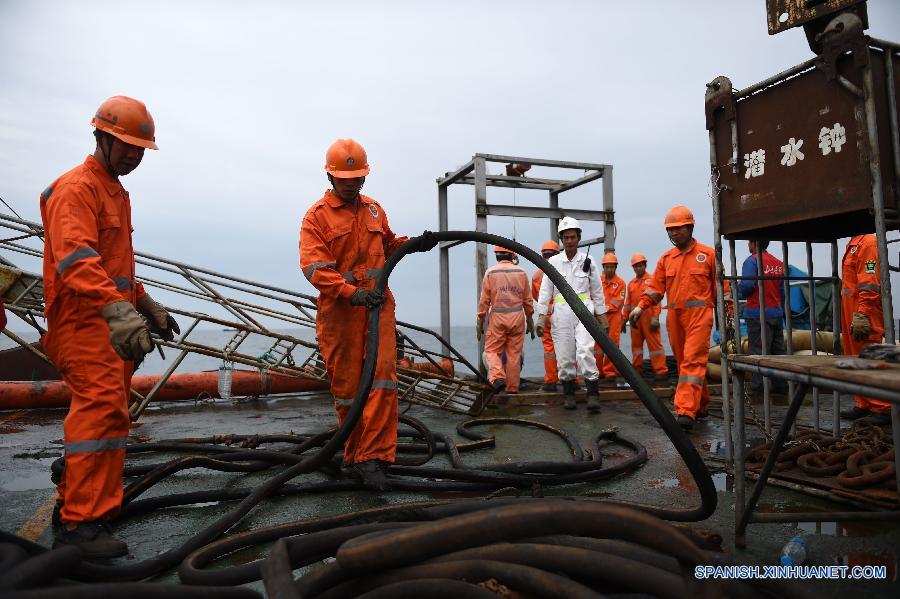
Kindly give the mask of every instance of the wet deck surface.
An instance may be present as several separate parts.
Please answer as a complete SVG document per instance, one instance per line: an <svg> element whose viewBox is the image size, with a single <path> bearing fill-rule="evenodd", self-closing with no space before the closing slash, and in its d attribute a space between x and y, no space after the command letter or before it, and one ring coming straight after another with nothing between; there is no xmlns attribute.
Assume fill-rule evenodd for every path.
<svg viewBox="0 0 900 599"><path fill-rule="evenodd" d="M733 543L734 509L731 478L724 474L721 419L713 417L697 426L691 437L710 467L720 495L716 514L695 526L721 534L724 548L740 560L774 564L784 543L799 532L808 536L808 564L831 565L866 563L887 565L889 578L897 578L897 557L900 552L900 525L851 523L751 524L747 534L747 549L735 551ZM638 400L604 401L601 415L589 415L581 403L576 411L565 411L560 405L522 405L485 411L484 416L518 416L540 420L573 433L585 447L598 430L616 427L622 435L642 442L648 450L649 461L636 472L608 481L544 490L548 494L584 495L676 507L695 506L699 500L693 480L666 437ZM31 534L39 543L50 545L53 532L46 526L55 493L49 474L50 463L61 454L63 410L35 412L0 412L0 503L0 529ZM131 435L133 442L223 434L298 433L319 432L336 422L328 395L316 394L238 403L168 404L149 409ZM125 560L144 559L181 543L222 514L222 506L210 505L167 509L124 522L117 530L133 551ZM421 494L356 491L315 496L275 498L254 509L236 529L245 530L287 521L363 509L429 497ZM538 430L499 425L478 428L497 435L496 447L462 454L466 464L533 460L537 449L542 459L568 459L565 444L552 434ZM267 474L232 474L193 470L174 475L150 490L146 496L225 487L248 487L266 478ZM847 510L851 508L770 486L759 503L765 511ZM824 596L842 596L862 589L876 597L897 597L898 582L823 582L817 583ZM406 412L424 421L431 429L456 436L455 425L466 418L415 406ZM129 463L161 462L166 456L158 454L129 457ZM606 448L607 464L615 462L617 449ZM172 571L159 579L178 580ZM772 409L774 417L784 408L776 405ZM447 464L439 455L432 464ZM830 424L831 418L823 413L822 421Z"/></svg>

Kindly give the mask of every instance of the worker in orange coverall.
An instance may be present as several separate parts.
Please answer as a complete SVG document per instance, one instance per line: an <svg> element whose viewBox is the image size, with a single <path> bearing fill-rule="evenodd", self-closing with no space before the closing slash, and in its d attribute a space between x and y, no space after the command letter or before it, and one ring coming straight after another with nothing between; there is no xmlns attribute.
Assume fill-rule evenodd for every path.
<svg viewBox="0 0 900 599"><path fill-rule="evenodd" d="M618 348L621 334L624 328L626 318L622 312L626 296L626 285L624 280L616 274L618 263L617 255L608 251L601 260L602 271L601 280L608 310L607 315L609 323L609 337ZM599 344L595 344L594 352L601 376L607 378L611 383L619 374L612 362L605 356L600 348ZM623 386L627 383L621 382Z"/></svg>
<svg viewBox="0 0 900 599"><path fill-rule="evenodd" d="M483 279L477 314L476 334L479 341L485 335L484 358L489 370L488 377L495 390L499 391L505 388L508 393L518 393L520 382L520 363L526 330L534 338L533 308L528 276L523 268L513 263L514 253L500 246L494 246L497 263L486 271ZM501 358L505 352L506 358L505 369ZM485 323L487 319L487 330L485 334Z"/></svg>
<svg viewBox="0 0 900 599"><path fill-rule="evenodd" d="M377 361L373 383L360 419L345 444L343 459L345 465L370 488L381 491L390 487L384 470L395 461L398 413L397 398L395 300L388 288L383 295L374 289L377 277L386 260L407 238L394 235L381 204L359 193L370 171L366 153L361 145L352 139L338 139L327 149L325 170L332 187L305 213L300 234L300 266L305 277L318 291L316 326L318 343L330 379L335 408L340 422L346 418L360 383L367 339L367 309L381 306ZM432 233L425 231L430 243L420 249L426 252L437 244Z"/></svg>
<svg viewBox="0 0 900 599"><path fill-rule="evenodd" d="M145 149L156 149L154 121L143 103L131 98L115 95L101 104L92 121L96 143L95 151L84 162L55 180L40 196L41 217L45 228L44 277L45 313L49 327L41 342L71 391L72 398L64 426L65 466L58 489L60 499L53 519L58 523L54 545L76 545L86 559L124 556L129 550L124 542L112 536L108 523L121 509L125 448L130 422L127 406L133 367L152 349L151 330L170 341L179 327L163 307L151 299L135 279L130 197L118 179L132 172L141 162Z"/></svg>
<svg viewBox="0 0 900 599"><path fill-rule="evenodd" d="M876 238L874 234L865 234L852 237L847 244L842 264L842 318L841 339L844 353L848 355L858 355L862 349L871 344L882 342L884 333L883 314L880 279ZM890 403L875 399L856 395L853 409L841 411L842 418L853 420L865 417L876 424L890 424Z"/></svg>
<svg viewBox="0 0 900 599"><path fill-rule="evenodd" d="M557 392L558 372L556 358L551 332L551 325L548 319L543 335L541 336L544 352L544 364L545 372L544 383L542 390L548 392ZM551 240L544 243L541 247L541 254L546 260L559 253L559 246L557 242ZM544 274L542 270L538 269L532 276L532 296L534 301L537 301ZM549 309L552 313L552 303Z"/></svg>
<svg viewBox="0 0 900 599"><path fill-rule="evenodd" d="M715 254L712 248L700 243L693 238L695 219L690 210L684 206L674 206L665 217L666 231L674 247L660 257L651 282L640 298L638 305L632 309L629 319L634 328L644 311L661 302L663 295L667 297L668 315L666 321L668 335L678 366L679 376L674 400L678 423L684 430L691 430L697 418L705 418L708 412L709 394L706 381L706 374L713 319L713 309L715 298Z"/></svg>
<svg viewBox="0 0 900 599"><path fill-rule="evenodd" d="M631 339L632 363L638 371L642 370L644 356L643 349L645 340L648 348L650 361L657 380L664 379L668 374L664 349L662 344L659 317L661 310L660 305L654 305L651 310L645 312L637 322L636 326L631 326ZM643 254L635 253L631 258L631 264L636 275L628 284L625 305L622 312L628 315L634 307L638 305L641 296L651 283L653 274L647 272L647 259ZM625 324L623 321L623 333Z"/></svg>

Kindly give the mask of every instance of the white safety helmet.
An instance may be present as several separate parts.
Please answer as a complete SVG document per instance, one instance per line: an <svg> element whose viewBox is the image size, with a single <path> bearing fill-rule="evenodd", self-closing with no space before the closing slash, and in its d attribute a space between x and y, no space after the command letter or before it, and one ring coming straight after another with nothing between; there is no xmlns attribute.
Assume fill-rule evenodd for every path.
<svg viewBox="0 0 900 599"><path fill-rule="evenodd" d="M579 222L575 218L566 216L560 221L557 230L559 235L561 235L563 231L571 229L577 229L580 233L582 229Z"/></svg>

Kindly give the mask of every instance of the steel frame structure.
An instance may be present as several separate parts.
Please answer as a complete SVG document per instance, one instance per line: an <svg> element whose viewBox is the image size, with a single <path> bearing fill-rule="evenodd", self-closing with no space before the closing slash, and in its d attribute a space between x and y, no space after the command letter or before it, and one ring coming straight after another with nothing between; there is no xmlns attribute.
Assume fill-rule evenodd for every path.
<svg viewBox="0 0 900 599"><path fill-rule="evenodd" d="M737 274L735 239L755 239L752 235L729 235L730 274L725 274L720 216L722 209L718 179L717 149L714 131L710 127L709 136L717 281L717 313L721 352L723 412L726 428L726 462L733 466L735 499L735 542L740 548L746 544L746 526L751 523L898 520L898 512L836 512L769 514L754 513L757 503L788 434L796 425L797 413L808 389L813 391L813 428L819 431L820 423L818 390L832 391L834 412L830 430L836 438L840 435L839 393L866 395L890 401L895 460L900 465L900 394L874 386L848 382L836 378L806 376L777 368L761 368L742 360L737 354L741 351L737 284L742 280L782 280L787 292L790 280L805 280L810 288L810 316L812 353L817 354L814 281L832 282L834 292L834 344L830 353L840 354L841 319L837 240L824 235L814 241L830 245L831 277L813 277L813 241L806 241L807 277L764 276L760 259L756 276L746 277ZM864 115L865 131L859 142L867 156L871 180L872 211L878 248L885 343L895 343L890 270L897 270L888 263L887 245L896 241L887 239L888 223L882 185L881 159L878 141L879 125L876 120L872 61L861 67L863 84L861 88L839 75L836 82L856 98L858 110ZM763 375L764 389L765 432L769 434L771 426L769 387L770 378L789 382L791 400L789 407L773 441L773 446L747 502L745 484L748 473L744 458L746 427L744 408L744 373L757 373ZM864 37L866 52L879 52L883 54L894 174L900 173L900 142L898 138L897 103L894 82L895 63L900 45L879 39ZM827 69L826 60L819 56L735 93L734 100L738 101L814 68ZM727 352L728 330L723 283L729 279L734 299L734 312L732 326L736 336L734 354ZM764 321L765 302L762 286L758 284L760 321L764 349L766 344ZM732 161L728 164L736 170L738 126L732 115ZM791 353L792 322L789 308L786 312L786 352ZM788 244L782 241L783 264L788 265ZM732 399L734 403L732 422L729 403ZM896 227L896 214L892 214L891 226ZM898 502L900 502L900 477L898 477Z"/></svg>
<svg viewBox="0 0 900 599"><path fill-rule="evenodd" d="M476 232L487 232L487 216L499 216L550 219L550 237L556 239L559 220L566 216L588 221L604 222L604 234L600 237L582 240L580 245L584 246L603 243L605 252L615 251L615 222L614 215L612 165L476 153L467 163L437 179L439 231L448 231L448 189L455 184L473 185L475 193ZM581 177L569 180L539 178L523 176L492 175L487 173L487 163L514 164L580 170L584 173ZM519 206L487 204L487 191L488 187L543 190L549 193L548 207ZM580 210L560 208L560 194L599 179L602 183L602 210ZM439 245L440 274L441 337L450 341L450 293L449 250L461 242L444 242ZM487 246L477 242L475 252L476 298L480 292L482 281L487 268Z"/></svg>
<svg viewBox="0 0 900 599"><path fill-rule="evenodd" d="M216 307L229 315L225 318L173 307L166 308L180 319L184 332L170 342L153 335L153 340L158 345L180 351L145 398L133 391L129 410L134 421L189 354L198 354L281 374L327 381L326 370L316 342L272 329L292 328L310 331L312 340L315 334L316 300L313 296L232 276L181 262L136 252L136 264L142 269L137 278L146 288L160 289L186 299L197 300ZM431 330L397 321L398 348L409 360L430 365L425 369L398 366L398 397L414 403L462 414L480 414L493 391L478 370L445 340ZM7 292L6 309L43 334L39 321L44 316L42 276L25 271L15 287ZM42 225L0 213L0 249L37 259L43 258ZM192 335L202 323L235 332L225 345L213 345L197 340ZM269 347L262 355L254 356L241 346L251 336L267 340ZM44 354L9 330L3 334L49 363ZM439 352L424 348L409 335L413 332L426 335ZM0 264L17 267L12 261L0 254ZM306 352L295 359L295 351Z"/></svg>

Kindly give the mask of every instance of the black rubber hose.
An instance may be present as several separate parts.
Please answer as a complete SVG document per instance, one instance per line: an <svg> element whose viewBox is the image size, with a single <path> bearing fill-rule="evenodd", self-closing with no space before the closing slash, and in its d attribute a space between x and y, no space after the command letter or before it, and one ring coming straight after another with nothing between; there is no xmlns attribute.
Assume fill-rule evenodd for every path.
<svg viewBox="0 0 900 599"><path fill-rule="evenodd" d="M557 269L539 254L526 246L498 235L468 231L444 231L433 233L433 239L439 241L471 241L500 246L516 253L541 269L551 281L575 314L630 386L666 434L685 463L697 485L701 500L700 506L689 509L671 509L639 503L611 500L606 503L625 505L646 511L666 520L695 521L704 520L714 513L717 503L717 493L710 473L696 449L670 413L629 360L600 328L593 316ZM430 250L434 246L421 237L415 237L402 245L388 258L376 282L376 289L381 292L385 290L389 276L401 259L410 253ZM369 343L367 349L374 349L375 343Z"/></svg>
<svg viewBox="0 0 900 599"><path fill-rule="evenodd" d="M459 580L434 578L436 579L421 579L407 580L386 585L358 596L358 599L420 599L426 597L430 599L496 599L499 595L479 585Z"/></svg>
<svg viewBox="0 0 900 599"><path fill-rule="evenodd" d="M3 574L18 564L25 561L30 556L24 548L17 544L4 542L0 542L0 589L3 589L2 584Z"/></svg>
<svg viewBox="0 0 900 599"><path fill-rule="evenodd" d="M262 599L262 595L256 591L245 587L219 587L197 586L143 582L145 583L88 584L16 591L3 595L4 599L46 599L50 596L54 599L96 599L100 596L104 599Z"/></svg>
<svg viewBox="0 0 900 599"><path fill-rule="evenodd" d="M570 599L601 599L605 596L580 583L563 576L536 568L498 561L484 560L467 560L444 563L424 564L401 568L374 575L348 580L315 596L321 599L335 599L339 597L354 597L383 586L413 579L477 580L481 581L493 579L524 596L552 599L563 597Z"/></svg>
<svg viewBox="0 0 900 599"><path fill-rule="evenodd" d="M0 590L23 589L39 586L47 586L56 579L69 577L79 566L81 562L81 553L76 547L64 546L32 557L6 572L0 576Z"/></svg>

